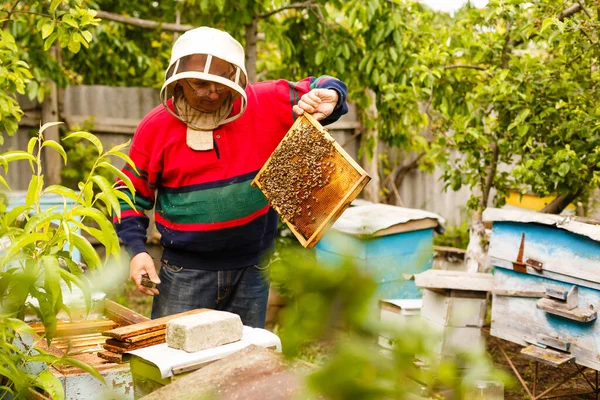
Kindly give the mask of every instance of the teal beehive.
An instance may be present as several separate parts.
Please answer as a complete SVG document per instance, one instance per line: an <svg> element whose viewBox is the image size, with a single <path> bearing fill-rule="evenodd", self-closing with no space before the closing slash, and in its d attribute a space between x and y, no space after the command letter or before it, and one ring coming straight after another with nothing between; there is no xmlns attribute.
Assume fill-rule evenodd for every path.
<svg viewBox="0 0 600 400"><path fill-rule="evenodd" d="M349 259L370 272L378 284L377 297L385 299L414 299L421 298L421 292L415 285L411 276L431 268L433 261L433 231L444 221L440 216L423 210L411 209L382 204L368 204L347 209L316 246L317 262L325 264L338 265Z"/></svg>

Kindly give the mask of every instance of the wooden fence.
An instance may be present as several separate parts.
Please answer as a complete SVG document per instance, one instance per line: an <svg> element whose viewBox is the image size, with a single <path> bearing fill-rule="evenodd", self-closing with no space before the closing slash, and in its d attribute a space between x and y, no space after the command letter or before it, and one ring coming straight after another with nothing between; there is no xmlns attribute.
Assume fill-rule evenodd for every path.
<svg viewBox="0 0 600 400"><path fill-rule="evenodd" d="M90 130L99 137L105 147L116 145L130 140L138 124L146 113L160 103L157 89L148 88L95 86L68 86L59 96L59 112L61 119L71 128L77 125L90 124ZM431 174L416 170L410 173L398 190L406 207L422 209L438 213L445 218L450 225L459 224L465 218L464 209L470 193L464 189L458 192L443 192L443 184L440 180L441 173L438 169ZM19 101L25 113L18 132L13 137L5 137L5 143L0 150L5 151L11 149L26 149L29 137L40 127L41 106L21 97ZM353 158L358 159L359 141L354 134L360 125L354 108L350 107L350 112L328 128L333 137L344 147ZM7 179L13 190L27 190L31 174L28 162L19 162L11 165ZM123 160L115 159L115 165L120 168L123 164Z"/></svg>

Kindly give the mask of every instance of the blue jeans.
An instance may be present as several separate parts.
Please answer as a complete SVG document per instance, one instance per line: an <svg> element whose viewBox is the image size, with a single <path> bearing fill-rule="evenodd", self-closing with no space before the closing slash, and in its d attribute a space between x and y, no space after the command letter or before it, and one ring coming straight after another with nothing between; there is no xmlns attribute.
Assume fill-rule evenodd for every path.
<svg viewBox="0 0 600 400"><path fill-rule="evenodd" d="M159 275L161 282L157 287L161 294L154 296L152 310L152 319L183 312L198 308L205 308L233 312L240 316L244 325L252 327L264 328L265 322L269 289L269 279L265 271L267 267L254 265L238 269L221 271L186 269L169 264L163 263Z"/></svg>

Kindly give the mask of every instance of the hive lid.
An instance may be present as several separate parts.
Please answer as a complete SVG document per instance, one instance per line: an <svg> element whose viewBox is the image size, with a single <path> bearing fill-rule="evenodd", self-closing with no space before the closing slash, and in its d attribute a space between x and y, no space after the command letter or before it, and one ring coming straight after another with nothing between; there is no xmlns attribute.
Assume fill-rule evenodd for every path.
<svg viewBox="0 0 600 400"><path fill-rule="evenodd" d="M282 219L304 247L312 248L361 191L370 179L366 173L313 117L305 113L299 117L254 179L252 185L259 188L263 193L271 206L278 212Z"/></svg>
<svg viewBox="0 0 600 400"><path fill-rule="evenodd" d="M382 236L397 233L437 227L445 222L443 218L437 214L422 210L398 207L384 204L368 204L347 209L340 217L333 226L332 229L351 235L362 236Z"/></svg>
<svg viewBox="0 0 600 400"><path fill-rule="evenodd" d="M528 211L507 209L489 208L484 211L482 216L484 222L511 222L534 223L552 226L572 232L581 235L586 236L596 241L600 241L600 221L587 218L582 218L573 216L557 215Z"/></svg>

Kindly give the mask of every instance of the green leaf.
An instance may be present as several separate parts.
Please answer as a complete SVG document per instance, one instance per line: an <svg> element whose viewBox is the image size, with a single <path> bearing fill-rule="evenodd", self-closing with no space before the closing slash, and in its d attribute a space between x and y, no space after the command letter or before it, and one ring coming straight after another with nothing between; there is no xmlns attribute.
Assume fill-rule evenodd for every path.
<svg viewBox="0 0 600 400"><path fill-rule="evenodd" d="M394 62L396 62L398 59L398 54L395 49L396 48L390 47L389 51L391 60Z"/></svg>
<svg viewBox="0 0 600 400"><path fill-rule="evenodd" d="M39 202L40 192L39 190L41 185L40 184L41 178L36 175L32 175L32 177L26 194L25 203L28 207L29 206L33 205Z"/></svg>
<svg viewBox="0 0 600 400"><path fill-rule="evenodd" d="M15 207L7 213L6 214L4 218L5 220L6 225L8 226L12 225L15 220L22 214L28 212L26 211L30 210L31 206L25 205L23 206L19 206Z"/></svg>
<svg viewBox="0 0 600 400"><path fill-rule="evenodd" d="M98 229L88 226L76 222L75 224L83 231L87 232L88 233L92 236L96 238L100 243L106 247L106 241L104 233L99 229Z"/></svg>
<svg viewBox="0 0 600 400"><path fill-rule="evenodd" d="M92 204L94 199L93 198L94 194L93 189L93 184L90 180L83 188L84 200L84 202L87 207L91 207Z"/></svg>
<svg viewBox="0 0 600 400"><path fill-rule="evenodd" d="M529 115L531 113L530 109L523 109L519 114L512 123L508 126L507 130L511 131L510 130L519 125L522 124Z"/></svg>
<svg viewBox="0 0 600 400"><path fill-rule="evenodd" d="M44 24L42 28L42 38L45 39L54 31L55 24L54 21L50 20L45 23Z"/></svg>
<svg viewBox="0 0 600 400"><path fill-rule="evenodd" d="M81 138L85 139L89 141L95 146L98 151L98 152L101 156L103 152L103 146L100 140L94 135L90 133L82 131L77 131L79 132L74 132L66 136L63 140L65 140L73 138Z"/></svg>
<svg viewBox="0 0 600 400"><path fill-rule="evenodd" d="M7 190L11 190L11 189L5 178L2 176L0 176L0 184L4 185L7 189Z"/></svg>
<svg viewBox="0 0 600 400"><path fill-rule="evenodd" d="M63 357L56 363L70 365L81 369L86 372L90 373L92 375L104 384L106 384L103 376L95 369L91 366L85 363L80 360L73 358Z"/></svg>
<svg viewBox="0 0 600 400"><path fill-rule="evenodd" d="M23 229L25 234L32 232L33 230L54 220L62 221L63 217L63 213L53 213L59 206L54 206L42 212L31 217Z"/></svg>
<svg viewBox="0 0 600 400"><path fill-rule="evenodd" d="M64 219L61 223L62 228L65 238L66 241L70 243L71 243L71 229L69 223L65 220Z"/></svg>
<svg viewBox="0 0 600 400"><path fill-rule="evenodd" d="M27 160L35 162L37 162L36 158L31 154L27 152L23 151L9 151L11 152L4 153L2 156L6 162L10 163L11 162L19 160Z"/></svg>
<svg viewBox="0 0 600 400"><path fill-rule="evenodd" d="M79 52L81 48L81 44L80 42L76 40L74 36L71 36L70 41L69 39L68 48L70 52L75 53L75 54Z"/></svg>
<svg viewBox="0 0 600 400"><path fill-rule="evenodd" d="M47 187L44 191L44 193L55 193L71 199L75 201L81 200L79 194L72 189L65 187L61 185L52 185Z"/></svg>
<svg viewBox="0 0 600 400"><path fill-rule="evenodd" d="M93 40L93 38L92 34L88 31L82 31L81 34L84 39L89 43Z"/></svg>
<svg viewBox="0 0 600 400"><path fill-rule="evenodd" d="M105 154L110 154L111 156L115 156L123 160L139 175L139 172L132 159L126 154L119 152L111 153L113 152L109 152Z"/></svg>
<svg viewBox="0 0 600 400"><path fill-rule="evenodd" d="M60 269L59 272L64 281L74 283L80 289L83 294L86 305L86 312L89 313L91 309L92 303L92 289L87 279L81 272L79 268L73 261L68 259L64 259L71 272L69 272L63 269Z"/></svg>
<svg viewBox="0 0 600 400"><path fill-rule="evenodd" d="M24 248L29 245L35 242L40 241L46 242L50 239L48 235L43 233L33 233L26 236L22 236L15 239L7 250L4 258L2 263L3 265L10 261L13 256L18 253Z"/></svg>
<svg viewBox="0 0 600 400"><path fill-rule="evenodd" d="M100 188L102 192L100 198L104 199L105 198L113 209L115 214L120 218L120 205L116 195L114 194L115 190L111 184L103 176L97 175L92 176L92 181Z"/></svg>
<svg viewBox="0 0 600 400"><path fill-rule="evenodd" d="M44 51L48 51L52 45L56 40L58 37L59 36L57 32L55 30L44 42Z"/></svg>
<svg viewBox="0 0 600 400"><path fill-rule="evenodd" d="M51 256L43 256L41 260L44 266L45 277L44 282L44 287L47 295L51 303L54 312L58 313L62 304L62 292L60 284L60 274L59 272L60 268L57 257Z"/></svg>
<svg viewBox="0 0 600 400"><path fill-rule="evenodd" d="M35 334L35 331L30 325L19 319L13 318L6 318L3 322L8 327L14 330L19 332L23 332L31 334Z"/></svg>
<svg viewBox="0 0 600 400"><path fill-rule="evenodd" d="M542 23L540 33L542 33L549 27L555 24L557 20L556 18L552 17L548 18L546 18Z"/></svg>
<svg viewBox="0 0 600 400"><path fill-rule="evenodd" d="M64 14L62 20L62 22L74 28L79 28L79 26L77 23L70 14Z"/></svg>
<svg viewBox="0 0 600 400"><path fill-rule="evenodd" d="M80 252L88 267L93 269L101 266L101 262L100 258L95 250L88 240L81 236L75 233L71 233L70 241Z"/></svg>
<svg viewBox="0 0 600 400"><path fill-rule="evenodd" d="M120 152L129 146L131 142L131 140L126 141L128 142L123 143L113 146L110 150L105 153L105 155L117 155L114 153Z"/></svg>
<svg viewBox="0 0 600 400"><path fill-rule="evenodd" d="M97 167L101 167L107 169L120 178L125 184L132 194L135 194L135 189L133 184L130 178L124 173L113 165L106 162L100 162Z"/></svg>
<svg viewBox="0 0 600 400"><path fill-rule="evenodd" d="M27 152L32 155L35 148L36 142L37 144L38 138L36 137L32 137L29 141L28 143Z"/></svg>
<svg viewBox="0 0 600 400"><path fill-rule="evenodd" d="M61 382L50 370L46 369L37 375L37 377L33 384L37 387L41 388L50 395L53 400L64 400L65 396L63 386Z"/></svg>
<svg viewBox="0 0 600 400"><path fill-rule="evenodd" d="M136 208L132 200L128 195L118 188L117 188L114 193L118 198L122 200L126 203L133 209L135 210Z"/></svg>
<svg viewBox="0 0 600 400"><path fill-rule="evenodd" d="M325 57L325 52L320 50L316 52L315 57L315 63L317 66L321 65Z"/></svg>
<svg viewBox="0 0 600 400"><path fill-rule="evenodd" d="M64 123L62 122L49 122L47 123L46 123L40 128L39 133L41 134L47 129L53 126L59 125Z"/></svg>
<svg viewBox="0 0 600 400"><path fill-rule="evenodd" d="M67 163L67 155L64 149L60 144L53 140L44 140L42 144L42 148L47 146L57 151L62 157L66 166Z"/></svg>
<svg viewBox="0 0 600 400"><path fill-rule="evenodd" d="M97 209L93 208L89 208L77 207L72 210L73 215L79 216L88 217L94 220L102 230L105 240L106 250L107 254L114 254L115 250L118 254L119 245L119 241L113 224L108 220L104 214Z"/></svg>
<svg viewBox="0 0 600 400"><path fill-rule="evenodd" d="M66 0L52 0L51 2L50 9L49 9L51 13L54 13L59 5L65 1Z"/></svg>

